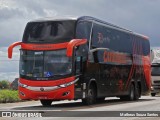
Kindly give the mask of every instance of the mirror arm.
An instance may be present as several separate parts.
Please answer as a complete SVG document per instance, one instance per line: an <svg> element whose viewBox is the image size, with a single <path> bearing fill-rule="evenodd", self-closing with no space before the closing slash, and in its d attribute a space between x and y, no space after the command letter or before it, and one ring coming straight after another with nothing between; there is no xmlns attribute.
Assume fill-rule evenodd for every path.
<svg viewBox="0 0 160 120"><path fill-rule="evenodd" d="M67 53L66 53L68 57L71 57L73 54L73 49L74 47L82 45L87 43L87 40L85 39L74 39L70 41L67 46Z"/></svg>
<svg viewBox="0 0 160 120"><path fill-rule="evenodd" d="M14 43L8 47L8 58L12 59L10 58L12 58L13 48L19 45L21 45L22 42L16 42Z"/></svg>

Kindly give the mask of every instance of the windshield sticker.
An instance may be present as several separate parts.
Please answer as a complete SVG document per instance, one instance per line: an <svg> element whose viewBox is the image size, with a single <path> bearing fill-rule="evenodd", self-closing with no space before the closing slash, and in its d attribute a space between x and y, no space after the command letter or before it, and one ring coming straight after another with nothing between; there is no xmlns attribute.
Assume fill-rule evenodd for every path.
<svg viewBox="0 0 160 120"><path fill-rule="evenodd" d="M42 55L44 53L42 52L35 52L35 55Z"/></svg>
<svg viewBox="0 0 160 120"><path fill-rule="evenodd" d="M53 73L52 72L48 72L47 71L46 76L49 77L53 76Z"/></svg>

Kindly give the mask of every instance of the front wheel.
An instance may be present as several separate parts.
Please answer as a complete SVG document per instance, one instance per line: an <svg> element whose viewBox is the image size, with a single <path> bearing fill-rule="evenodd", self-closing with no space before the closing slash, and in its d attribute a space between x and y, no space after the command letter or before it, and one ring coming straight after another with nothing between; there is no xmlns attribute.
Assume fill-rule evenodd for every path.
<svg viewBox="0 0 160 120"><path fill-rule="evenodd" d="M41 104L44 106L51 106L52 100L40 100Z"/></svg>
<svg viewBox="0 0 160 120"><path fill-rule="evenodd" d="M96 95L97 97L96 91L96 87L94 85L90 85L90 86L87 92L87 98L83 99L82 98L82 103L86 105L90 105L95 103L96 101Z"/></svg>

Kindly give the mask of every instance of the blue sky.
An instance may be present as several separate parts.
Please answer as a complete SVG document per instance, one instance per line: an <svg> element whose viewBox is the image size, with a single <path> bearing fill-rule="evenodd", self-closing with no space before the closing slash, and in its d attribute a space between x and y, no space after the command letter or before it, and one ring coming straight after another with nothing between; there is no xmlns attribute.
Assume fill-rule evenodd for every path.
<svg viewBox="0 0 160 120"><path fill-rule="evenodd" d="M18 61L13 61L14 60L18 60L19 55L18 54L19 52L17 48L14 52L15 56L13 60L8 62L7 55L7 47L12 43L17 41L21 41L21 40L26 23L31 20L44 17L68 16L84 16L82 15L92 16L97 18L119 26L132 30L132 31L146 35L150 38L151 47L160 46L160 24L159 26L160 18L160 0L0 0L0 58L0 80L3 79L4 74L7 74L9 79L18 75Z"/></svg>

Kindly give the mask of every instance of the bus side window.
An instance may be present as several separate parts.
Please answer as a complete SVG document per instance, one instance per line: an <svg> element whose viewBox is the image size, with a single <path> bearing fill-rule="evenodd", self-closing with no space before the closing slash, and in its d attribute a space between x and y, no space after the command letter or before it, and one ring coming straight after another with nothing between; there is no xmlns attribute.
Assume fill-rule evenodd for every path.
<svg viewBox="0 0 160 120"><path fill-rule="evenodd" d="M76 32L76 36L75 34L76 38L77 39L85 39L89 40L90 38L91 27L92 23L87 21L80 21L77 23Z"/></svg>

